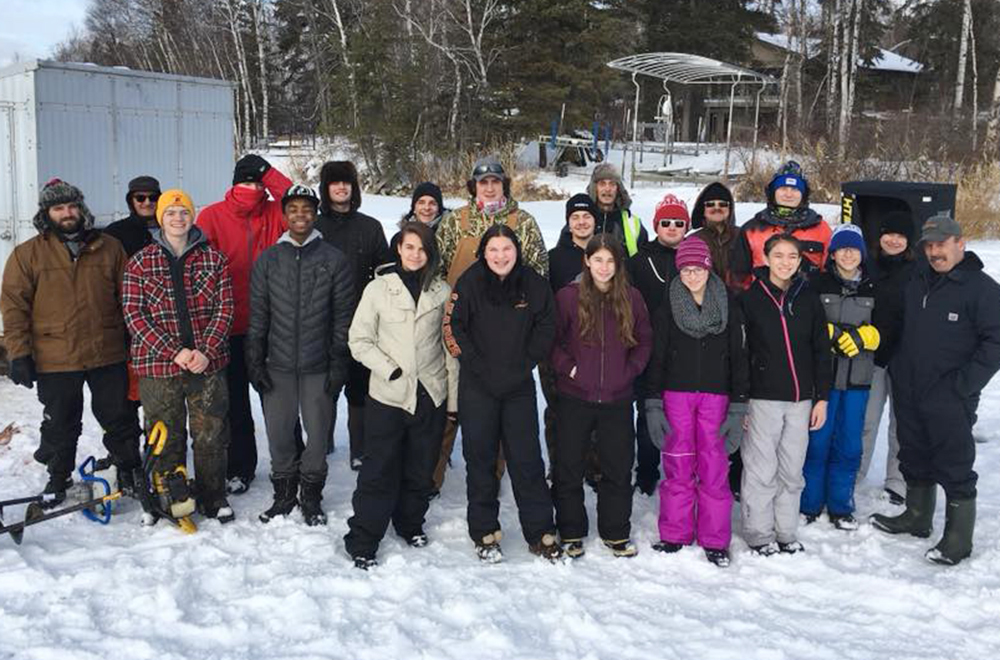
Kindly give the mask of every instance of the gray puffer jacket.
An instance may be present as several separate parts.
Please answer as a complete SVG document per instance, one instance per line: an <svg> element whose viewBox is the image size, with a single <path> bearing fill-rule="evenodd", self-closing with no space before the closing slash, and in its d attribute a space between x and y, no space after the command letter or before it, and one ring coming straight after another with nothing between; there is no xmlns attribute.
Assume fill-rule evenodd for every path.
<svg viewBox="0 0 1000 660"><path fill-rule="evenodd" d="M296 244L286 232L275 245L264 251L254 265L251 278L251 313L247 341L247 367L252 380L265 369L302 374L328 372L338 383L346 376L348 360L347 336L353 313L354 294L352 269L345 255L339 250L323 240L320 232L315 229L302 245Z"/></svg>

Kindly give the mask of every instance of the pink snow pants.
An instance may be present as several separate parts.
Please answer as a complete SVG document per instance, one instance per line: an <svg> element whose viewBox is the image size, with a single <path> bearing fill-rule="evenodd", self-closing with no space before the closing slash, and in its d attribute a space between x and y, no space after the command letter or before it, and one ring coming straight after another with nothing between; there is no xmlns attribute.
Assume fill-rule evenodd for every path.
<svg viewBox="0 0 1000 660"><path fill-rule="evenodd" d="M724 438L720 437L719 430L726 417L729 401L728 396L719 394L665 391L663 397L665 412L671 431L665 439L662 454L662 463L665 477L659 486L660 512L658 523L661 541L688 545L696 540L702 548L727 549L731 539L731 512L733 499L728 480L728 460Z"/></svg>

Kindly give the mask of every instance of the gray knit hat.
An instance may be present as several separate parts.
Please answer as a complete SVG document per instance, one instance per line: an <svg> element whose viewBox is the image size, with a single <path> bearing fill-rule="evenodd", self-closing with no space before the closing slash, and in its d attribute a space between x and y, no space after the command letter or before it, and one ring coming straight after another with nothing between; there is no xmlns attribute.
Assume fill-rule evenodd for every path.
<svg viewBox="0 0 1000 660"><path fill-rule="evenodd" d="M81 230L90 230L94 224L94 217L84 202L84 195L80 189L55 177L46 183L42 188L39 194L39 209L33 219L33 224L38 232L43 233L52 227L48 215L48 209L61 204L75 203L79 208L82 222Z"/></svg>
<svg viewBox="0 0 1000 660"><path fill-rule="evenodd" d="M587 193L594 201L598 200L596 186L597 182L601 180L612 180L618 185L617 202L617 206L623 209L630 209L632 201L628 191L625 189L620 171L615 165L609 162L603 162L595 166L590 181L587 188Z"/></svg>

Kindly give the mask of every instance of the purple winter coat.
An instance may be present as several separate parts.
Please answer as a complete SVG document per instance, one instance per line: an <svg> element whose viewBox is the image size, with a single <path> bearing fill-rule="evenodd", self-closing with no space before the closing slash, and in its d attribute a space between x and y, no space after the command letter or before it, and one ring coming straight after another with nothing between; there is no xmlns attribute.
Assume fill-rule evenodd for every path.
<svg viewBox="0 0 1000 660"><path fill-rule="evenodd" d="M607 403L633 399L633 380L642 373L649 359L652 346L652 333L647 309L639 291L629 286L634 321L633 330L638 345L627 349L619 339L616 320L609 306L603 313L603 341L585 343L580 336L578 313L579 283L571 283L560 290L556 296L557 318L556 339L551 356L551 362L557 377L557 388L560 393L590 402ZM569 374L575 366L577 371L572 379Z"/></svg>

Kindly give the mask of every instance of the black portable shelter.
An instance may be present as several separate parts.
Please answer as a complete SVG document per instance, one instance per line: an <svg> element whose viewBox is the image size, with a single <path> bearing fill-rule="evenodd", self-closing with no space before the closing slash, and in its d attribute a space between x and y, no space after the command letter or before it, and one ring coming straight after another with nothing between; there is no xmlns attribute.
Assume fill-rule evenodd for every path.
<svg viewBox="0 0 1000 660"><path fill-rule="evenodd" d="M950 211L954 218L957 188L955 184L921 182L870 181L852 181L841 184L842 222L852 222L862 228L870 251L876 250L880 235L881 219L890 212L899 210L909 213L915 222L910 237L911 244L918 240L922 226L929 217L942 211Z"/></svg>

